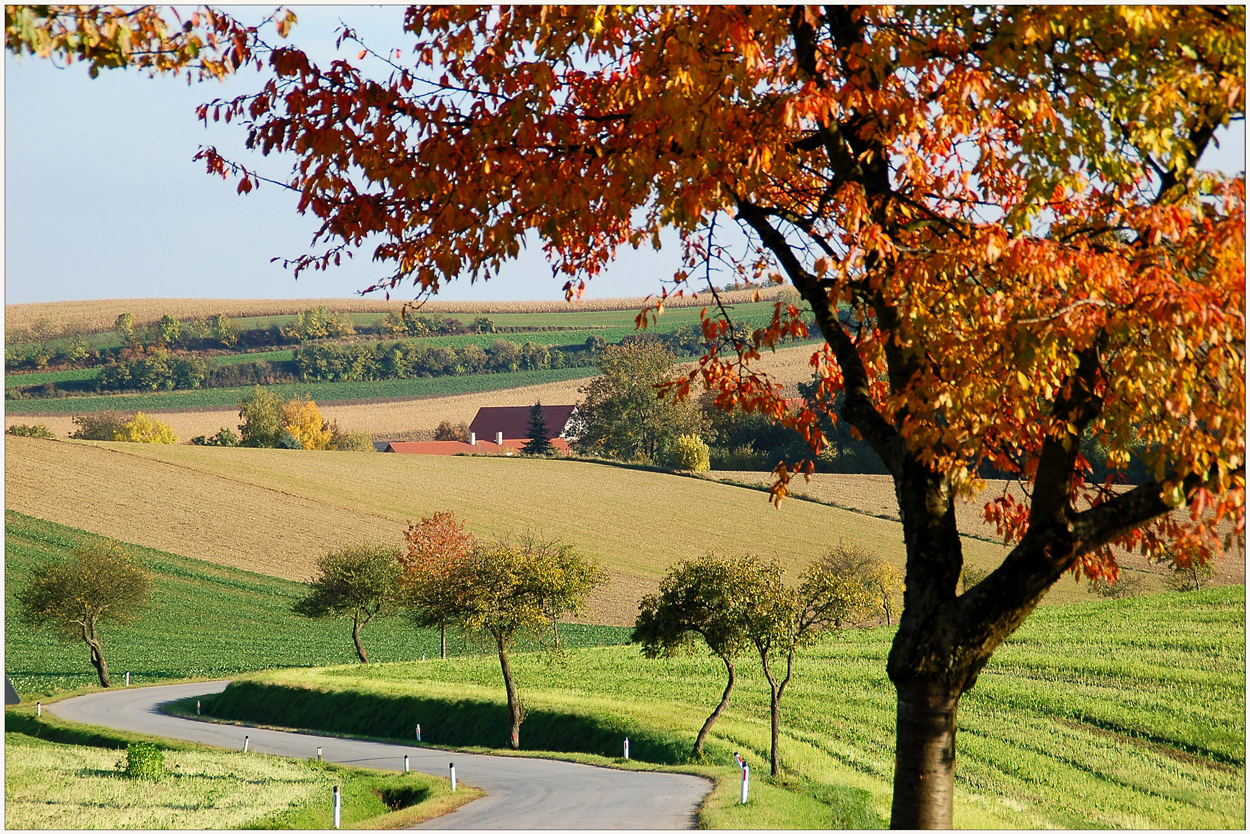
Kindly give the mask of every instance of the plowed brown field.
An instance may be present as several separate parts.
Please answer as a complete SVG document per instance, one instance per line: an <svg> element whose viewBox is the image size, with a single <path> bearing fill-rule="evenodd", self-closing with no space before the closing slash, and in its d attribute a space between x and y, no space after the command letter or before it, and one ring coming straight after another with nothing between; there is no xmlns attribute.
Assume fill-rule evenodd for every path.
<svg viewBox="0 0 1250 834"><path fill-rule="evenodd" d="M571 543L609 568L612 583L592 601L591 621L632 624L638 600L675 561L713 551L777 557L794 572L841 540L856 543L899 565L902 559L900 524L809 502L789 501L776 510L761 492L701 480L574 461L334 453L112 443L100 444L7 437L5 470L6 508L138 544L281 577L304 581L312 574L316 558L330 549L364 541L401 543L406 521L448 508L461 515L478 535L497 536L528 531ZM987 566L1002 556L1002 548L987 542L967 540L969 562ZM1064 582L1055 599L1081 598Z"/></svg>
<svg viewBox="0 0 1250 834"><path fill-rule="evenodd" d="M797 478L791 484L792 494L805 496L871 515L899 519L898 510L892 479L886 475L842 475L824 473L814 475L809 483ZM966 535L997 541L1001 539L995 526L982 518L982 510L986 502L1007 490L1019 501L1025 502L1026 498L1018 482L988 481L984 492L976 499L959 503L955 509L959 530ZM1217 565L1218 574L1215 581L1219 584L1244 584L1246 573L1245 550L1228 554ZM1118 563L1124 569L1158 577L1167 576L1168 568L1164 565L1148 561L1139 554L1117 547L1115 551ZM723 478L745 483L768 484L773 479L769 473L747 472L708 472L710 478Z"/></svg>

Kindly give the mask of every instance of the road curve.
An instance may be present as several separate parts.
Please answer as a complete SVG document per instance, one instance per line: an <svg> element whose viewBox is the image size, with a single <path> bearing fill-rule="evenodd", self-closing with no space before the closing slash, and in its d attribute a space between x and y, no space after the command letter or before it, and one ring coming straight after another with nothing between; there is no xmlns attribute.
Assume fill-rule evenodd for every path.
<svg viewBox="0 0 1250 834"><path fill-rule="evenodd" d="M310 759L321 746L325 760L341 764L389 770L403 770L403 756L408 754L412 770L445 777L454 761L458 781L484 790L487 795L418 827L448 829L673 829L694 827L697 808L711 788L709 781L692 775L615 770L552 760L468 754L427 748L200 722L162 714L159 705L176 700L221 692L229 681L118 689L65 700L48 706L50 712L67 720L241 750L247 734L249 751Z"/></svg>

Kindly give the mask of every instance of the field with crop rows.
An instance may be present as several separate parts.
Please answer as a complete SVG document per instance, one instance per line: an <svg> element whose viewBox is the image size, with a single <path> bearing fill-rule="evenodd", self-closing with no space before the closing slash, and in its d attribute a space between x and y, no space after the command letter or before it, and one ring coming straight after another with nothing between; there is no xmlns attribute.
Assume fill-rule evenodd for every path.
<svg viewBox="0 0 1250 834"><path fill-rule="evenodd" d="M892 479L886 475L859 475L851 477L835 474L817 473L808 481L797 479L790 484L793 493L881 518L898 519L899 515ZM988 481L985 488L975 499L956 504L956 518L960 531L968 535L995 542L1002 541L995 525L985 521L982 514L985 504L996 496L1008 491L1021 503L1028 499L1019 482ZM1142 576L1150 591L1163 588L1160 578L1168 574L1168 566L1148 561L1138 553L1117 546L1114 550L1121 568ZM1217 573L1213 580L1215 584L1244 584L1246 575L1246 553L1243 547L1225 554L1216 564ZM762 485L771 483L771 474L755 472L709 472L706 477ZM1188 510L1178 510L1177 517L1182 520L1188 516ZM1223 534L1232 533L1232 524L1222 525Z"/></svg>
<svg viewBox="0 0 1250 834"><path fill-rule="evenodd" d="M131 548L155 575L148 607L137 623L122 625L101 624L106 656L115 679L130 671L135 685L197 677L216 678L272 667L325 665L355 662L348 620L312 620L295 615L290 608L305 592L303 584L135 545ZM49 632L32 631L18 617L14 594L51 561L65 558L73 547L91 536L82 530L40 520L5 509L5 671L24 698L85 687L97 682L83 643L60 644ZM374 661L418 660L425 654L438 656L438 632L415 629L401 618L385 618L369 624L363 632L366 649ZM620 643L628 637L620 629L603 626L569 624L562 626L561 640L569 646ZM453 634L449 642L449 653L478 653L482 647Z"/></svg>
<svg viewBox="0 0 1250 834"><path fill-rule="evenodd" d="M182 318L203 318L223 314L230 318L291 316L321 306L337 312L368 313L400 312L406 302L401 300L387 301L381 298L344 298L276 300L241 299L168 299L160 298L49 302L5 306L5 324L8 331L24 331L48 320L64 328L103 331L112 329L118 315L130 311L138 323L154 322L167 314ZM638 311L646 301L642 297L606 299L587 298L570 303L560 301L482 302L428 301L418 308L421 313L447 315L491 315L509 313L551 313L605 310ZM672 298L666 301L666 308L703 307L713 302L710 294L701 293L695 298ZM756 290L740 290L720 293L726 303L743 304L756 300ZM770 288L758 291L763 299L774 299L780 290Z"/></svg>
<svg viewBox="0 0 1250 834"><path fill-rule="evenodd" d="M1245 820L1245 590L1241 587L1038 609L996 654L961 704L955 822L960 828L1239 828ZM895 700L884 670L892 629L846 630L828 638L801 658L783 704L782 759L786 780L807 808L797 820L821 827L884 827L888 817L894 745ZM645 761L680 762L723 687L723 665L706 655L649 661L633 646L580 650L554 666L535 656L519 656L513 665L530 715L520 734L524 749L578 750L608 756L619 755L620 737L630 736L632 756ZM431 743L494 744L502 732L503 693L497 666L484 656L447 662L265 673L212 706L229 717L281 723L281 714L319 715L321 728L386 735L389 721L404 732L419 709ZM732 751L742 751L758 777L767 773L768 689L758 666L743 656L732 703L714 728L707 750L712 761L730 767ZM752 827L749 811L736 819L738 827Z"/></svg>
<svg viewBox="0 0 1250 834"><path fill-rule="evenodd" d="M449 457L54 441L8 437L5 476L7 508L171 552L290 579L306 580L317 557L329 548L366 541L400 543L405 523L447 508L464 517L473 532L488 537L531 531L572 544L610 569L612 583L593 598L588 620L622 625L633 623L638 600L676 560L700 556L709 550L776 557L794 573L843 539L901 566L903 556L900 524L805 501L788 501L776 510L762 492L692 478L579 461L492 457ZM1002 558L1001 546L967 539L964 552L971 565L987 566ZM1084 598L1084 593L1065 581L1052 592L1054 599Z"/></svg>
<svg viewBox="0 0 1250 834"><path fill-rule="evenodd" d="M575 403L581 398L579 391L595 372L594 368L574 368L557 371L538 371L445 378L468 387L474 380L486 387L466 393L380 401L335 401L333 388L328 389L328 397L316 398L324 415L348 429L367 431L376 438L405 439L419 432L431 432L443 420L469 423L481 406ZM165 398L186 394L191 396L208 392L168 392L134 400L119 395L91 398L8 401L5 425L44 423L60 437L66 437L76 429L71 419L74 414L107 409L137 409L158 411L183 442L199 434L213 434L222 426L235 427L238 422L237 397L251 389L214 389L235 391L235 399L217 408L185 406L181 409L166 407L173 401ZM795 346L764 354L756 366L784 387L787 396L797 396L797 383L811 379L811 347ZM527 384L526 379L544 379L543 375L565 374L560 381ZM75 409L52 413L36 404L56 403ZM329 385L379 385L383 383L338 383ZM294 391L312 390L306 385L295 385ZM438 378L405 382L436 383Z"/></svg>

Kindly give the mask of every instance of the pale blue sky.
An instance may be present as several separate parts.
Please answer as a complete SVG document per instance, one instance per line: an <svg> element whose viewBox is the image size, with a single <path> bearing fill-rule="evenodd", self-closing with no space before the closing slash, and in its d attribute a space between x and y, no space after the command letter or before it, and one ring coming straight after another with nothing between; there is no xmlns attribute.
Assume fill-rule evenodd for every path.
<svg viewBox="0 0 1250 834"><path fill-rule="evenodd" d="M348 297L384 275L365 251L330 272L304 272L298 281L272 257L291 257L307 251L316 221L296 215L294 196L268 185L246 197L236 196L234 183L208 177L192 158L200 145L216 144L222 152L256 165L243 148L243 131L237 127L200 125L193 114L198 103L251 90L257 83L253 72L223 83L188 84L173 78L149 79L132 71L105 71L92 81L82 63L59 69L49 62L4 56L5 130L5 303L135 297L297 298ZM403 7L295 6L299 19L291 39L320 61L332 58L335 27L341 17L377 49L407 45L401 30ZM554 278L539 251L528 252L499 279L482 286L455 281L439 295L449 299L561 299L563 280ZM608 272L588 284L592 297L636 296L656 292L679 266L680 250L674 241L661 252L624 252ZM1244 169L1244 124L1238 124L1211 164L1230 172ZM244 20L258 20L271 6L235 10ZM354 59L357 49L348 44L342 52Z"/></svg>

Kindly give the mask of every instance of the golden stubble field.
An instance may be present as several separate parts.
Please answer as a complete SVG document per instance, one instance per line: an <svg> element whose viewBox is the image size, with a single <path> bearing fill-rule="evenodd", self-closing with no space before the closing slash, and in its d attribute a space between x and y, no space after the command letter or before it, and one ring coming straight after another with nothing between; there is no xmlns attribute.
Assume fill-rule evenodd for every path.
<svg viewBox="0 0 1250 834"><path fill-rule="evenodd" d="M612 582L593 599L588 620L632 625L638 600L674 562L709 552L752 553L781 560L793 574L840 540L858 544L900 566L903 560L900 524L805 501L788 501L775 510L762 492L702 480L582 462L538 459L444 457L55 441L8 437L6 447L6 508L129 542L283 578L308 580L318 557L331 549L362 541L401 544L406 521L448 509L463 517L475 533L489 537L528 532L570 543L608 568ZM988 566L1002 557L1001 546L969 539L965 546L970 563ZM1056 599L1082 599L1066 589Z"/></svg>
<svg viewBox="0 0 1250 834"><path fill-rule="evenodd" d="M319 401L318 405L326 419L335 420L344 428L369 432L375 439L400 439L418 432L431 432L442 420L470 423L481 406L531 405L540 401L547 404L572 404L582 399L579 389L589 383L588 379L453 396L355 403ZM223 427L238 428L238 409L204 409L189 411L154 411L162 421L170 425L180 440L184 442L197 435L211 435ZM797 384L811 378L810 359L813 347L795 346L765 354L757 364L759 368L784 385L787 396L797 396ZM18 424L43 424L60 437L68 437L76 428L71 414L19 414L5 416L6 427Z"/></svg>
<svg viewBox="0 0 1250 834"><path fill-rule="evenodd" d="M290 315L323 306L336 312L398 312L406 303L405 299L386 300L380 296L375 298L362 297L273 300L243 299L119 299L18 304L5 306L5 328L11 331L28 330L40 322L51 322L53 332L80 330L91 332L111 330L119 314L130 312L138 323L153 322L168 314L183 319L203 318L222 314L231 317ZM641 309L646 298L585 298L575 301L501 301L465 302L430 300L421 305L422 311L447 315L487 315L501 313L538 313ZM674 297L665 302L666 307L705 306L713 302L711 294L701 293L696 297ZM736 290L719 294L726 303L739 304L756 300L756 290ZM761 300L771 300L782 290L771 287L757 291Z"/></svg>

